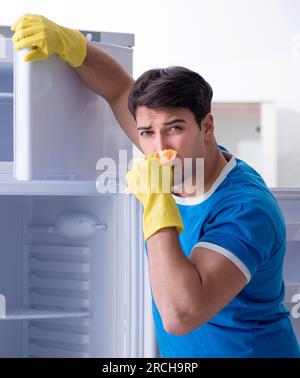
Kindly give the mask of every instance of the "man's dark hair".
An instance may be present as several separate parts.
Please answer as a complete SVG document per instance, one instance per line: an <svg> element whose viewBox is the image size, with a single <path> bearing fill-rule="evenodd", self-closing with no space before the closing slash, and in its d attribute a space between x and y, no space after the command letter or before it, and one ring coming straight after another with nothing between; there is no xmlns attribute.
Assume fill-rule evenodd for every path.
<svg viewBox="0 0 300 378"><path fill-rule="evenodd" d="M199 126L201 125L201 120L205 115L211 111L211 103L213 91L210 85L197 73L186 68L178 66L171 66L171 67L160 69L151 69L142 74L136 81L129 94L128 105L130 112L136 120L136 111L138 106L145 106L152 109L172 108L180 108L178 107L188 108L193 114Z"/></svg>

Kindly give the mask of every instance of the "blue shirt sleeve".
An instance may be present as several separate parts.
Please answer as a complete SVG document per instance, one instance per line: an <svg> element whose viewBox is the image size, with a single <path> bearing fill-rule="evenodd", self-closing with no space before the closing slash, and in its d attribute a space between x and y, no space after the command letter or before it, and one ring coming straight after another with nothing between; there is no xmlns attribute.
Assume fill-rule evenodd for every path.
<svg viewBox="0 0 300 378"><path fill-rule="evenodd" d="M203 228L203 232L198 241L193 248L198 247L202 247L214 250L226 256L239 266L249 280L261 266L271 253L274 240L274 227L265 211L261 208L247 204L238 204L233 206L229 206L213 213L213 217L206 222Z"/></svg>

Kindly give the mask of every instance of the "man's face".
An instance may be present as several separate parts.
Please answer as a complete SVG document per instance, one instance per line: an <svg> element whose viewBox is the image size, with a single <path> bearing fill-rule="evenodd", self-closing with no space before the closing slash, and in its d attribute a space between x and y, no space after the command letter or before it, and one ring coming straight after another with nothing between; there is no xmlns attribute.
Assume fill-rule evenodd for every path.
<svg viewBox="0 0 300 378"><path fill-rule="evenodd" d="M196 158L205 158L205 148L207 141L207 136L205 137L202 125L201 129L196 121L193 113L187 108L179 108L151 109L144 106L137 107L136 118L140 145L143 151L146 156L154 152L159 152L165 149L172 149L178 152L176 158L180 160L180 169L178 170L178 160L174 163L177 167L174 172L173 183L175 186L184 182L191 177L196 177L196 171L199 175L199 167L196 162ZM190 158L185 161L184 158Z"/></svg>
<svg viewBox="0 0 300 378"><path fill-rule="evenodd" d="M186 108L150 109L144 106L138 106L136 114L136 119L140 145L145 155L155 152L159 152L165 149L172 149L177 151L177 157L181 159L189 157L189 158L204 157L204 145L203 132L199 127L192 112Z"/></svg>

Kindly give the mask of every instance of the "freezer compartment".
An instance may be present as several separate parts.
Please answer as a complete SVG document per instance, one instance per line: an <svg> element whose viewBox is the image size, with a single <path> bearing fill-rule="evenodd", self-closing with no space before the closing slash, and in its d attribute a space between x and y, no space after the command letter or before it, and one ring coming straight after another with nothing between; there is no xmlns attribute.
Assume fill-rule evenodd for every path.
<svg viewBox="0 0 300 378"><path fill-rule="evenodd" d="M108 103L100 96L87 88L69 65L55 55L46 60L35 62L24 62L24 57L29 52L27 48L13 54L12 42L10 38L4 38L0 41L5 45L6 55L0 59L0 174L8 172L19 180L95 180L98 176L97 163L100 158L110 158L114 164L119 164L119 150L127 151L129 161L132 157L132 143L117 121ZM132 51L133 35L118 33L102 34L101 42L90 42L114 57L128 72L132 75ZM125 42L130 43L126 45L116 45ZM104 35L106 43L102 42Z"/></svg>
<svg viewBox="0 0 300 378"><path fill-rule="evenodd" d="M131 269L131 261L139 261L135 255L138 250L130 224L130 217L136 213L133 202L128 196L110 195L71 196L23 195L8 196L2 195L0 199L0 239L1 243L0 264L0 294L4 296L6 303L6 308L0 319L0 357L122 357L129 356L133 345L137 354L141 352L138 345L130 341L133 336L142 342L141 329L142 310L139 303L132 307L133 300L142 286L138 272ZM134 223L140 219L134 219Z"/></svg>
<svg viewBox="0 0 300 378"><path fill-rule="evenodd" d="M119 150L129 151L131 146L130 140L118 124L108 104L102 97L88 89L81 81L73 69L55 55L46 60L29 63L24 62L24 58L28 51L22 50L15 54L14 75L15 80L14 89L15 94L14 117L14 130L15 134L14 151L14 176L20 180L56 180L61 179L92 180L97 178L97 161L101 158L111 158L116 165L119 160ZM101 45L101 48L107 51L129 71L131 71L131 49L123 47Z"/></svg>

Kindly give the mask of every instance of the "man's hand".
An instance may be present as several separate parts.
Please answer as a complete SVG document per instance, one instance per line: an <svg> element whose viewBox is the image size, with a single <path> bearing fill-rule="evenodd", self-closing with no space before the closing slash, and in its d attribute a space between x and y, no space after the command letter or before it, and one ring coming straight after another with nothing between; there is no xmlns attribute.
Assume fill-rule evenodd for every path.
<svg viewBox="0 0 300 378"><path fill-rule="evenodd" d="M55 23L40 15L26 14L18 19L10 28L15 32L12 39L15 50L32 47L32 51L27 54L24 61L33 61L45 59L56 53L62 59L66 61L70 66L75 67L80 66L86 57L87 49L87 43L86 39L79 31L66 28L56 24Z"/></svg>
<svg viewBox="0 0 300 378"><path fill-rule="evenodd" d="M181 217L171 192L172 174L172 168L171 164L160 165L159 154L153 153L147 157L140 159L131 169L126 176L127 188L127 192L134 194L144 207L143 225L144 231L144 236L146 240L160 229L168 227L176 227L179 234L183 229L183 225Z"/></svg>

